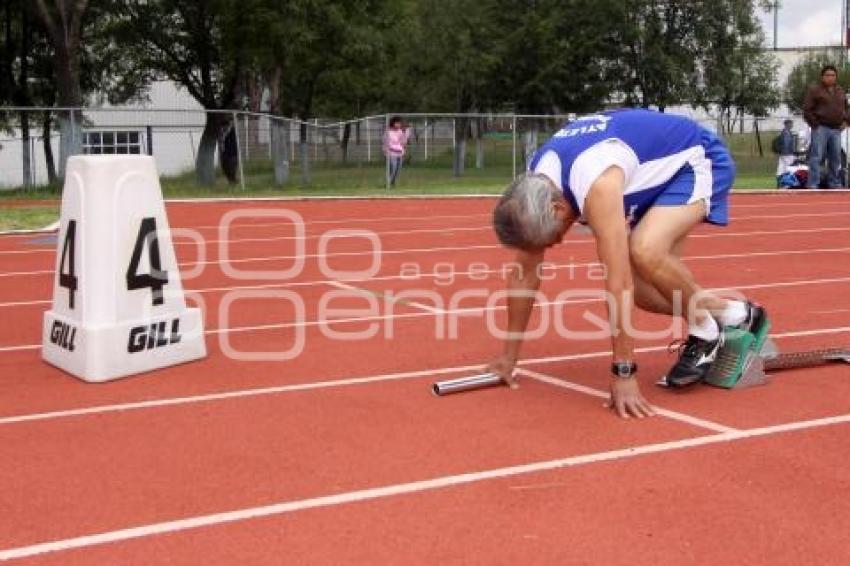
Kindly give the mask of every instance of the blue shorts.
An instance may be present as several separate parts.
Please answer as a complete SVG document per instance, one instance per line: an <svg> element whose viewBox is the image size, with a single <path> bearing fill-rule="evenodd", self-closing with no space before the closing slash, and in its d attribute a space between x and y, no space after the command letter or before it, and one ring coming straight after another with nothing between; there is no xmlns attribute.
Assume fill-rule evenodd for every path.
<svg viewBox="0 0 850 566"><path fill-rule="evenodd" d="M726 226L729 220L728 197L735 178L735 165L724 143L712 133L706 130L703 134L702 139L706 159L710 161L711 192L707 202L706 222L717 225ZM696 178L692 165L685 165L679 172L659 189L655 199L634 211L631 218L632 225L636 225L649 209L655 206L683 206L695 201Z"/></svg>

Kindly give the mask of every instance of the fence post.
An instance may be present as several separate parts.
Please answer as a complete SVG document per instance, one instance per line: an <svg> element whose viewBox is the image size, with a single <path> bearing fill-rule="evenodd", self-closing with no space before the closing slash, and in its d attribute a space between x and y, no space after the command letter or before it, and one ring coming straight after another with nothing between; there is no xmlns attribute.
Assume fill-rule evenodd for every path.
<svg viewBox="0 0 850 566"><path fill-rule="evenodd" d="M512 178L515 178L517 175L517 154L516 156L517 148L517 124L516 115L512 115Z"/></svg>
<svg viewBox="0 0 850 566"><path fill-rule="evenodd" d="M370 121L368 117L365 120L366 131L367 143L367 163L371 163L372 159L371 152L371 142L370 125Z"/></svg>
<svg viewBox="0 0 850 566"><path fill-rule="evenodd" d="M428 159L428 145L429 135L428 137L429 130L429 126L428 119L426 119L425 122L424 145L424 160L427 161Z"/></svg>
<svg viewBox="0 0 850 566"><path fill-rule="evenodd" d="M314 162L318 162L319 152L318 144L316 138L316 134L318 131L319 118L314 118L314 131L313 135L314 157ZM309 138L311 136L308 136L308 140Z"/></svg>
<svg viewBox="0 0 850 566"><path fill-rule="evenodd" d="M390 184L390 163L389 156L385 154L385 189L389 192ZM390 117L388 113L385 117L384 132L382 132L382 138L386 133L389 128L389 123ZM383 147L383 141L382 144Z"/></svg>
<svg viewBox="0 0 850 566"><path fill-rule="evenodd" d="M30 186L35 188L37 181L37 162L35 150L35 136L30 136L30 147L31 145L30 155L32 156L30 168L31 178L31 182Z"/></svg>
<svg viewBox="0 0 850 566"><path fill-rule="evenodd" d="M290 149L290 163L294 163L296 158L295 153L296 144L292 140L292 122L287 120L286 125L286 133L288 145ZM300 143L300 137L299 140Z"/></svg>
<svg viewBox="0 0 850 566"><path fill-rule="evenodd" d="M249 118L246 113L243 117L243 123L245 140L244 155L246 161L250 160L250 153L249 155L250 147L249 124Z"/></svg>
<svg viewBox="0 0 850 566"><path fill-rule="evenodd" d="M240 141L238 133L238 116L235 110L232 114L233 126L235 130L235 138L237 146L237 157L239 169L240 179L240 185L242 190L245 191L244 172L242 154L242 150Z"/></svg>
<svg viewBox="0 0 850 566"><path fill-rule="evenodd" d="M73 149L75 145L74 141L76 136L76 125L75 112L72 110L70 113L70 137L68 151L67 155L69 158L72 154Z"/></svg>

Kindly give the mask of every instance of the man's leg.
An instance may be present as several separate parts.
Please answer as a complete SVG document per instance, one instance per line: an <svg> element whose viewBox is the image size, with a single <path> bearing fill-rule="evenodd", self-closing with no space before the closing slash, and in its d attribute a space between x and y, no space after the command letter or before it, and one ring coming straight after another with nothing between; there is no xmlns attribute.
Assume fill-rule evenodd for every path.
<svg viewBox="0 0 850 566"><path fill-rule="evenodd" d="M808 175L807 188L814 189L819 187L820 181L820 165L823 158L825 141L825 136L826 128L822 126L811 129L811 138L809 151L808 168Z"/></svg>
<svg viewBox="0 0 850 566"><path fill-rule="evenodd" d="M705 216L705 204L701 201L689 205L675 206L658 206L651 208L641 220L633 232L630 241L632 263L638 276L656 289L661 297L671 305L677 300L681 300L683 304L683 312L690 322L701 323L705 318L725 310L727 301L704 292L696 283L691 273L678 256L688 234L694 227L702 222Z"/></svg>
<svg viewBox="0 0 850 566"><path fill-rule="evenodd" d="M841 134L840 130L831 128L825 128L827 132L827 143L826 152L828 163L828 188L838 188L843 186L843 180L839 179L839 174L841 163L841 147L840 138Z"/></svg>
<svg viewBox="0 0 850 566"><path fill-rule="evenodd" d="M679 359L666 376L668 384L682 386L703 381L723 342L722 330L717 318L734 318L741 322L747 317L748 305L744 302L726 300L703 291L680 258L687 234L705 218L705 204L701 201L690 205L653 207L641 220L631 235L631 252L635 275L636 303L642 308L663 314L683 314L687 319L689 336L683 348Z"/></svg>

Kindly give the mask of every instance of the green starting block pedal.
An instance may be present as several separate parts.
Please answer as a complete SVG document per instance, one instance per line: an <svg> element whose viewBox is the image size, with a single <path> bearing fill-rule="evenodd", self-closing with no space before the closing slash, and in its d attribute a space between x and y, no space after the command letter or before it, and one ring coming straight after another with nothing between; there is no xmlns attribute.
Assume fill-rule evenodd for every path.
<svg viewBox="0 0 850 566"><path fill-rule="evenodd" d="M770 326L770 322L766 320L759 333L755 334L735 328L724 329L725 342L712 366L706 379L706 383L723 388L739 388L763 384L768 380L763 367L763 359L776 356L778 352L774 343L767 336Z"/></svg>

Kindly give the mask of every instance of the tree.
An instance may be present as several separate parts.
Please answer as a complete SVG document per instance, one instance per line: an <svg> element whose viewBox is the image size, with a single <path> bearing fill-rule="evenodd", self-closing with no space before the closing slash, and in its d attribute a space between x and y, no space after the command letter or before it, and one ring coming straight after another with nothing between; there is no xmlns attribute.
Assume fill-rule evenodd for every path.
<svg viewBox="0 0 850 566"><path fill-rule="evenodd" d="M388 47L384 40L386 30L392 26L395 3L391 0L352 0L345 2L330 0L293 0L288 3L289 17L281 22L280 32L285 33L288 41L282 42L276 56L285 63L280 85L281 110L300 119L300 151L303 182L310 182L307 154L308 131L306 122L317 113L324 112L338 113L344 116L379 98L378 93L387 87L382 83L379 69L386 68L384 64Z"/></svg>
<svg viewBox="0 0 850 566"><path fill-rule="evenodd" d="M215 151L231 123L230 116L221 110L234 109L241 93L240 82L248 57L248 38L252 37L252 3L235 0L210 0L203 2L187 0L124 0L115 29L123 51L139 72L146 70L157 76L168 78L183 86L207 111L196 159L196 178L201 185L212 185L215 180Z"/></svg>
<svg viewBox="0 0 850 566"><path fill-rule="evenodd" d="M696 34L701 22L701 11L707 7L705 2L695 2L691 0L626 0L621 36L622 51L620 57L622 71L620 89L627 105L637 105L645 108L656 106L662 111L668 106L687 101L692 95L693 80L697 72L696 62L700 48Z"/></svg>
<svg viewBox="0 0 850 566"><path fill-rule="evenodd" d="M751 0L713 0L710 9L703 10L700 37L702 46L700 64L702 72L701 89L698 95L700 103L707 108L715 105L719 110L724 130L731 131L738 120L742 120L745 114L763 116L780 103L780 93L775 81L778 63L772 55L763 50L764 37L760 26L755 17L755 2Z"/></svg>
<svg viewBox="0 0 850 566"><path fill-rule="evenodd" d="M82 107L83 101L80 78L81 60L81 41L84 18L89 5L89 0L52 0L35 0L34 6L51 44L53 52L53 70L55 74L57 90L57 102L60 107L76 109ZM59 117L61 135L60 150L60 175L64 174L65 163L68 157L77 152L81 140L79 124L81 117L79 111L61 112Z"/></svg>
<svg viewBox="0 0 850 566"><path fill-rule="evenodd" d="M610 96L617 83L615 79L623 71L615 64L620 38L611 22L621 21L624 16L622 2L615 0L564 0L526 1L517 6L515 1L499 0L494 11L496 19L495 29L499 36L494 45L495 60L492 70L491 102L494 107L509 107L520 113L583 112L598 109Z"/></svg>
<svg viewBox="0 0 850 566"><path fill-rule="evenodd" d="M492 79L497 56L495 46L501 37L495 26L496 5L493 0L461 0L454 2L445 2L438 0L421 0L411 7L411 24L399 66L409 69L409 81L413 88L408 90L410 97L408 104L426 111L433 110L467 113L487 109L495 98ZM459 177L463 173L467 139L470 133L470 124L466 118L455 119L454 175Z"/></svg>
<svg viewBox="0 0 850 566"><path fill-rule="evenodd" d="M20 0L10 0L4 5L2 31L3 39L0 49L0 104L9 103L15 106L27 106L31 104L28 90L31 63L30 54L33 37L33 27L29 12ZM23 186L30 186L32 179L32 164L30 140L29 112L25 110L18 113L22 139L22 160ZM11 127L9 120L0 115L0 126Z"/></svg>

